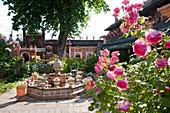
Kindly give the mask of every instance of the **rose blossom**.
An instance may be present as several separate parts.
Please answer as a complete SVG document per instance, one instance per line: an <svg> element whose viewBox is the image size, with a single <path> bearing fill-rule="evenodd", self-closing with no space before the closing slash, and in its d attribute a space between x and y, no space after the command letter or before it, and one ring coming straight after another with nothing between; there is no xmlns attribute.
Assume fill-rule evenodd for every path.
<svg viewBox="0 0 170 113"><path fill-rule="evenodd" d="M109 66L108 64L108 69L109 71L113 71L114 70L116 66L111 64Z"/></svg>
<svg viewBox="0 0 170 113"><path fill-rule="evenodd" d="M164 45L165 47L170 48L170 40L169 40L165 42Z"/></svg>
<svg viewBox="0 0 170 113"><path fill-rule="evenodd" d="M137 10L134 10L130 12L130 15L127 21L127 23L129 23L131 25L135 24L137 21L137 19L139 15L137 12Z"/></svg>
<svg viewBox="0 0 170 113"><path fill-rule="evenodd" d="M101 55L105 57L109 55L109 51L106 49L104 49L101 54Z"/></svg>
<svg viewBox="0 0 170 113"><path fill-rule="evenodd" d="M98 59L98 63L101 64L102 63L102 59L99 55Z"/></svg>
<svg viewBox="0 0 170 113"><path fill-rule="evenodd" d="M140 40L136 40L134 43L133 47L133 51L136 55L140 56L145 57L148 51L149 52L151 50L150 46L147 45L144 41L139 39Z"/></svg>
<svg viewBox="0 0 170 113"><path fill-rule="evenodd" d="M97 87L95 87L96 92L99 92L99 88Z"/></svg>
<svg viewBox="0 0 170 113"><path fill-rule="evenodd" d="M131 12L133 8L130 4L129 6L125 7L125 9L127 12Z"/></svg>
<svg viewBox="0 0 170 113"><path fill-rule="evenodd" d="M166 85L164 91L167 92L169 91L169 87L167 86Z"/></svg>
<svg viewBox="0 0 170 113"><path fill-rule="evenodd" d="M163 92L160 92L158 88L155 89L155 90L157 94L161 95ZM168 92L169 91L169 87L167 86L164 87L164 92Z"/></svg>
<svg viewBox="0 0 170 113"><path fill-rule="evenodd" d="M122 3L123 4L125 5L129 3L129 0L123 0Z"/></svg>
<svg viewBox="0 0 170 113"><path fill-rule="evenodd" d="M120 55L119 51L114 51L111 53L112 57L115 56L119 56Z"/></svg>
<svg viewBox="0 0 170 113"><path fill-rule="evenodd" d="M114 17L118 16L119 12L120 14L120 8L116 7L113 11L113 16L116 16Z"/></svg>
<svg viewBox="0 0 170 113"><path fill-rule="evenodd" d="M120 29L122 33L127 33L129 29L125 27L128 27L126 26L121 25L119 28Z"/></svg>
<svg viewBox="0 0 170 113"><path fill-rule="evenodd" d="M115 67L114 72L115 75L118 76L122 76L123 75L123 71L122 67Z"/></svg>
<svg viewBox="0 0 170 113"><path fill-rule="evenodd" d="M132 6L138 10L142 10L144 8L142 8L144 4L140 3L136 3Z"/></svg>
<svg viewBox="0 0 170 113"><path fill-rule="evenodd" d="M131 103L129 101L123 102L125 101L118 101L118 109L126 112L128 111L130 106L131 106Z"/></svg>
<svg viewBox="0 0 170 113"><path fill-rule="evenodd" d="M170 67L170 56L168 59L168 62L167 62Z"/></svg>
<svg viewBox="0 0 170 113"><path fill-rule="evenodd" d="M154 62L157 67L161 68L165 68L168 64L167 59L166 58L162 58L161 60L161 58L157 58L155 62Z"/></svg>
<svg viewBox="0 0 170 113"><path fill-rule="evenodd" d="M97 73L101 72L103 68L99 63L96 63L94 68L96 72Z"/></svg>
<svg viewBox="0 0 170 113"><path fill-rule="evenodd" d="M155 44L161 42L162 40L162 32L161 31L157 31L153 29L149 29L149 30L145 32L145 37L147 41L151 44Z"/></svg>
<svg viewBox="0 0 170 113"><path fill-rule="evenodd" d="M161 95L162 93L162 91L161 93L157 87L155 90L157 94Z"/></svg>
<svg viewBox="0 0 170 113"><path fill-rule="evenodd" d="M90 85L93 86L96 84L94 82L91 78L90 83Z"/></svg>
<svg viewBox="0 0 170 113"><path fill-rule="evenodd" d="M126 79L127 78L123 78L123 79L117 81L117 84L116 82L117 87L121 89L122 90L126 90L127 86L128 88L128 83Z"/></svg>
<svg viewBox="0 0 170 113"><path fill-rule="evenodd" d="M110 63L111 64L113 65L114 63L119 61L119 58L117 56L113 56L112 58L111 56Z"/></svg>
<svg viewBox="0 0 170 113"><path fill-rule="evenodd" d="M113 81L114 79L115 81L115 76L113 72L112 71L108 71L106 74L106 75L109 79Z"/></svg>

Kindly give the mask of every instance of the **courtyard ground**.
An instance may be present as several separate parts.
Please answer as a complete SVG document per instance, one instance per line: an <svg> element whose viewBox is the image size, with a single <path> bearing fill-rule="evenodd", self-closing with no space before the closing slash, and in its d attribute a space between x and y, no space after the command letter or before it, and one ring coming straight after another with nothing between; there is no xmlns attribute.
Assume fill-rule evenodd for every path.
<svg viewBox="0 0 170 113"><path fill-rule="evenodd" d="M93 100L89 97L83 96L77 97L73 99L65 100L40 100L26 96L25 99L25 101L21 102L17 102L16 89L14 88L9 92L7 92L1 95L0 96L0 113L95 113L93 112L88 111L88 107L92 101Z"/></svg>

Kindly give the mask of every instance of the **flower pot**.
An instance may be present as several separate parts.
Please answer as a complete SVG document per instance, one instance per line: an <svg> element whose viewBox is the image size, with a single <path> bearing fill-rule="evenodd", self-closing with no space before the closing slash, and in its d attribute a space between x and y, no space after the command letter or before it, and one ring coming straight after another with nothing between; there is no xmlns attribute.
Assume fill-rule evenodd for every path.
<svg viewBox="0 0 170 113"><path fill-rule="evenodd" d="M87 85L86 83L85 88L88 92L88 90L92 90L93 88L94 87L88 84Z"/></svg>
<svg viewBox="0 0 170 113"><path fill-rule="evenodd" d="M17 95L19 97L25 96L26 94L26 87L16 87Z"/></svg>

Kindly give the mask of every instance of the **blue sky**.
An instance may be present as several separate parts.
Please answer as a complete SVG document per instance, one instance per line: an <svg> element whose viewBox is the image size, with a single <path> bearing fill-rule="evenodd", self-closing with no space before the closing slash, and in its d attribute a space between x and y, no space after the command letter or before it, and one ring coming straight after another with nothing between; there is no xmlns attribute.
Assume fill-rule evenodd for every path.
<svg viewBox="0 0 170 113"><path fill-rule="evenodd" d="M85 40L85 38L87 35L91 40L94 35L95 37L95 39L99 39L100 36L105 35L109 32L103 30L109 26L114 23L114 17L112 16L113 10L115 7L120 5L122 0L105 0L106 2L110 7L111 11L106 14L102 13L100 14L96 14L92 13L91 15L91 19L87 28L83 30L82 35L82 36ZM0 0L0 32L8 38L10 33L11 33L12 25L11 17L7 16L8 10L7 6L3 6L2 1ZM16 39L16 35L19 33L20 34L22 34L22 31L16 32L18 31L13 31L13 39ZM46 32L46 39L50 39L51 38L50 33L48 35ZM135 1L140 2L144 0L132 0L133 3ZM54 37L54 39L57 39L57 37Z"/></svg>

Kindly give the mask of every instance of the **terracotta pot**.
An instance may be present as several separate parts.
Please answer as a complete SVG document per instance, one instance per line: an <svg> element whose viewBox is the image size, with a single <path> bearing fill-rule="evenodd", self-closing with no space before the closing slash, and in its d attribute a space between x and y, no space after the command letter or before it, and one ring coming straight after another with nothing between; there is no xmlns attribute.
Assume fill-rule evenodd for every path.
<svg viewBox="0 0 170 113"><path fill-rule="evenodd" d="M93 88L91 85L87 84L85 86L86 91L87 90L92 90Z"/></svg>
<svg viewBox="0 0 170 113"><path fill-rule="evenodd" d="M26 87L16 87L17 95L19 97L25 96L26 94Z"/></svg>

